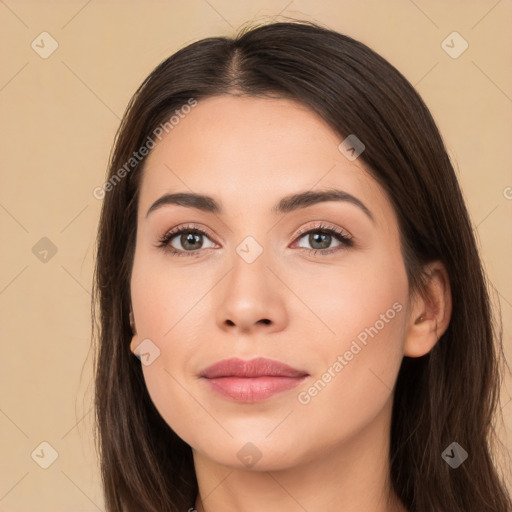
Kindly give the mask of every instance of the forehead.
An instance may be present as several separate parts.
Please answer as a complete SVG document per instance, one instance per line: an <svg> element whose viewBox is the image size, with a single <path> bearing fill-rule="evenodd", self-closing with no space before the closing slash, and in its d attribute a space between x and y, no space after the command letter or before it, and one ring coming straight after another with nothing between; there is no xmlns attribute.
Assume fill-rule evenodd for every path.
<svg viewBox="0 0 512 512"><path fill-rule="evenodd" d="M367 205L377 217L393 215L391 206L380 186L371 176L361 159L350 161L338 148L343 139L317 114L305 106L288 99L265 99L249 97L220 96L202 100L178 121L154 148L147 158L144 166L140 195L140 210L145 214L150 205L164 193L178 192L196 192L215 197L226 212L265 206L269 210L280 198L295 192L320 188L337 188L357 197Z"/></svg>

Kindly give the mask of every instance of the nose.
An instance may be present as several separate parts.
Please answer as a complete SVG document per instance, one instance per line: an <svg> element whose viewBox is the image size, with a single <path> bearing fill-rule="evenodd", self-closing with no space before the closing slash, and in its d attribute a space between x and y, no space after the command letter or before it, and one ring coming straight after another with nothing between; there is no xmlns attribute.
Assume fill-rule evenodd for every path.
<svg viewBox="0 0 512 512"><path fill-rule="evenodd" d="M219 327L223 330L237 334L253 332L259 332L269 334L284 329L287 319L284 296L286 288L268 265L268 259L265 251L250 264L237 254L233 259L233 267L220 285L218 290L216 319Z"/></svg>

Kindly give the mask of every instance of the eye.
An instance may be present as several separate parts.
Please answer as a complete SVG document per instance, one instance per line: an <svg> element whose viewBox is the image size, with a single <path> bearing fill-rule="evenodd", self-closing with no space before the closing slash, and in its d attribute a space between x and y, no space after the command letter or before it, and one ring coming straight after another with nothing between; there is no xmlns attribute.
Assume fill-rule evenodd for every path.
<svg viewBox="0 0 512 512"><path fill-rule="evenodd" d="M316 254L319 252L323 255L328 255L348 247L353 247L353 242L352 237L338 228L333 226L328 226L321 224L309 229L300 231L298 235L299 242L303 238L312 247L311 249L299 245L300 248L305 249ZM338 241L338 245L330 248L332 241Z"/></svg>
<svg viewBox="0 0 512 512"><path fill-rule="evenodd" d="M183 226L183 227L171 230L165 234L159 241L158 247L160 247L174 255L181 256L197 256L198 249L202 249L202 238L208 237L206 232L194 226ZM182 248L176 248L174 243L180 244Z"/></svg>

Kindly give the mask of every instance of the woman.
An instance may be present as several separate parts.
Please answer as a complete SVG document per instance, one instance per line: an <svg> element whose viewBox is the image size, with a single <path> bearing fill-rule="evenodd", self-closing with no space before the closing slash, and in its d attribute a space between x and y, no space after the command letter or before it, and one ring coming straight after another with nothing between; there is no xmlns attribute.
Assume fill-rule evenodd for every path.
<svg viewBox="0 0 512 512"><path fill-rule="evenodd" d="M494 327L486 283L465 204L446 150L429 111L411 85L395 68L365 45L312 23L273 23L245 31L235 38L208 38L185 47L160 64L141 85L130 102L117 135L106 183L94 193L104 198L98 237L95 289L99 307L99 344L96 362L96 406L101 464L107 511L186 511L266 510L510 512L512 504L492 460L492 425L499 392L501 341Z"/></svg>

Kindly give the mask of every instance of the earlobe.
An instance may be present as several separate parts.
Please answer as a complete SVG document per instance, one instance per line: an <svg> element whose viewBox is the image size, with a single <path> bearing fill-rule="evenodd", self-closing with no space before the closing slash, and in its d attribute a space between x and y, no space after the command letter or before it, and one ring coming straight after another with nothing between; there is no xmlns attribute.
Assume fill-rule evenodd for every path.
<svg viewBox="0 0 512 512"><path fill-rule="evenodd" d="M429 280L426 292L423 297L416 297L407 326L404 348L404 355L410 357L420 357L430 352L449 325L452 309L451 291L448 274L444 266L439 260L428 265Z"/></svg>
<svg viewBox="0 0 512 512"><path fill-rule="evenodd" d="M135 323L133 311L130 311L129 316L130 325L132 332L133 336L130 344L130 348L131 352L135 354L135 349L138 344L138 338Z"/></svg>
<svg viewBox="0 0 512 512"><path fill-rule="evenodd" d="M137 336L133 336L131 341L130 344L130 349L131 353L137 357L139 359L140 359L139 355L136 350L136 349L139 344Z"/></svg>

